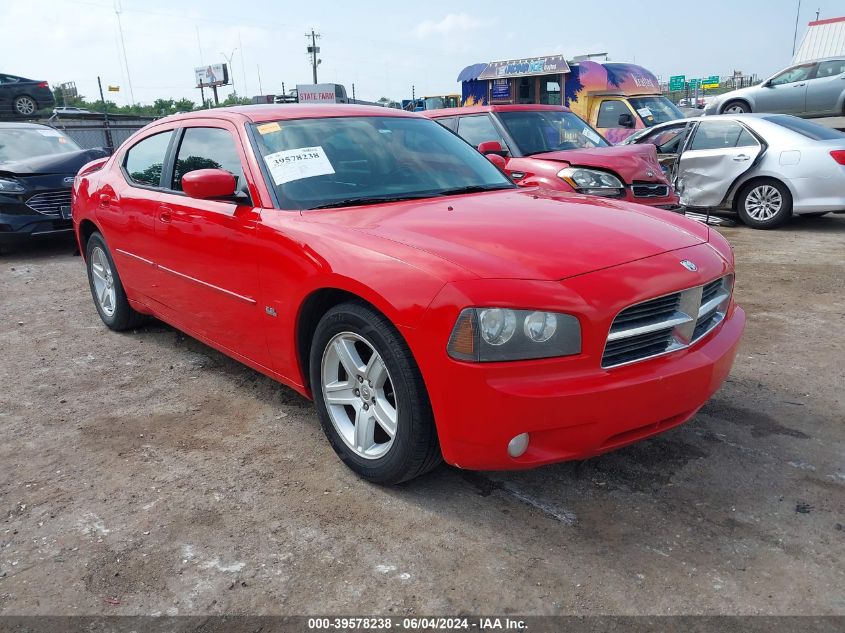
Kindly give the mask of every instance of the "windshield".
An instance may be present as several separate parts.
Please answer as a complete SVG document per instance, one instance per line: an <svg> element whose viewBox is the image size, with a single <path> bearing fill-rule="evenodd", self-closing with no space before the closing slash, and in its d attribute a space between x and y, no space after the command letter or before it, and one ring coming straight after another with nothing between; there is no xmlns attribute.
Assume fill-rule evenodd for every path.
<svg viewBox="0 0 845 633"><path fill-rule="evenodd" d="M42 128L16 128L0 130L0 162L12 162L45 155L59 154L77 151L81 149L75 142L57 130L47 127Z"/></svg>
<svg viewBox="0 0 845 633"><path fill-rule="evenodd" d="M286 120L253 125L259 151L283 209L303 210L422 198L516 187L495 166L460 138L437 123L428 119L400 117L339 117L333 118Z"/></svg>
<svg viewBox="0 0 845 633"><path fill-rule="evenodd" d="M629 101L647 127L666 122L679 119L684 118L683 114L673 103L663 96L650 96L646 97L630 97Z"/></svg>
<svg viewBox="0 0 845 633"><path fill-rule="evenodd" d="M533 111L521 111L499 112L498 116L523 155L529 155L553 151L603 147L609 146L608 142L597 132L575 114L561 110L535 110Z"/></svg>
<svg viewBox="0 0 845 633"><path fill-rule="evenodd" d="M834 129L825 127L810 121L787 115L775 115L773 116L765 116L764 119L804 136L813 140L830 140L845 139L845 133L839 131Z"/></svg>

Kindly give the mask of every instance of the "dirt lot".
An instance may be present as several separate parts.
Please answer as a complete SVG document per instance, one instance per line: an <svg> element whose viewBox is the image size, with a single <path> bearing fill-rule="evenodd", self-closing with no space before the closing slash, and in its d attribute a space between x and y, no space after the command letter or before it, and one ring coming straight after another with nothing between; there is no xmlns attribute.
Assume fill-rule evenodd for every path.
<svg viewBox="0 0 845 633"><path fill-rule="evenodd" d="M748 328L731 379L692 422L652 440L600 458L519 473L469 473L446 467L402 487L382 488L363 483L341 465L325 440L309 401L158 322L128 334L112 334L101 325L88 292L82 264L67 244L48 244L0 257L0 513L0 614L312 614L603 613L614 614L845 614L845 351L845 216L795 222L776 232L722 229L735 246L738 262L737 298L748 312Z"/></svg>

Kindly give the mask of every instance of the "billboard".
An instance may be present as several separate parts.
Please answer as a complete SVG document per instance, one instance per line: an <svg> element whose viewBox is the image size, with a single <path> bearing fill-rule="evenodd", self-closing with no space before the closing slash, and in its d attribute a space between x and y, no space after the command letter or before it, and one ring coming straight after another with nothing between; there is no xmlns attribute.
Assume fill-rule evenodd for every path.
<svg viewBox="0 0 845 633"><path fill-rule="evenodd" d="M304 104L318 104L335 103L339 102L336 90L336 84L327 83L325 84L315 84L297 85L298 102Z"/></svg>
<svg viewBox="0 0 845 633"><path fill-rule="evenodd" d="M225 85L229 83L227 63L218 63L195 68L196 88L208 87Z"/></svg>

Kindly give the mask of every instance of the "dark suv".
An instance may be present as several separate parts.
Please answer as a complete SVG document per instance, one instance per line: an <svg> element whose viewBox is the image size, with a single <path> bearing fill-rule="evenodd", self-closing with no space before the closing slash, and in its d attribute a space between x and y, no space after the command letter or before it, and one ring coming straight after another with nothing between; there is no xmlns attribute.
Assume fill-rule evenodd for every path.
<svg viewBox="0 0 845 633"><path fill-rule="evenodd" d="M0 115L26 117L35 116L38 110L52 108L55 104L55 99L47 81L36 80L0 73Z"/></svg>

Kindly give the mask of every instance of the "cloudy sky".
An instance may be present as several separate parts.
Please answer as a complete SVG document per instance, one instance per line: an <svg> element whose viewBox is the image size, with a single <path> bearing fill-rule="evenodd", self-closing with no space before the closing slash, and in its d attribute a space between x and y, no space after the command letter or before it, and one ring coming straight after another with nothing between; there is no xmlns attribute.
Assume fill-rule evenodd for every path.
<svg viewBox="0 0 845 633"><path fill-rule="evenodd" d="M349 2L246 0L37 0L0 0L0 24L4 25L0 46L0 71L56 83L75 81L82 95L96 96L96 77L122 87L115 100L122 104L130 100L129 77L135 101L147 103L158 97L199 99L192 68L231 56L235 85L239 94L259 94L259 84L264 94L312 80L304 34L313 27L322 34L319 81L356 85L356 97L373 101L381 96L408 98L413 84L417 95L461 92L455 79L462 67L476 62L560 53L570 56L606 51L614 61L637 62L661 76L684 73L688 77L731 74L735 70L767 76L790 62L798 0L711 0L707 2L638 2L618 0L572 2L454 1L441 0L380 2L365 0ZM803 2L799 18L798 41L819 8L822 18L845 15L845 0L819 0L814 4ZM124 62L115 7L119 8L126 52Z"/></svg>

